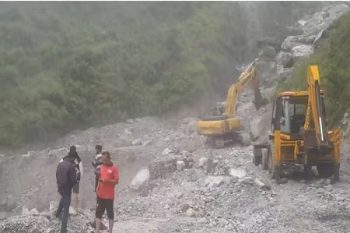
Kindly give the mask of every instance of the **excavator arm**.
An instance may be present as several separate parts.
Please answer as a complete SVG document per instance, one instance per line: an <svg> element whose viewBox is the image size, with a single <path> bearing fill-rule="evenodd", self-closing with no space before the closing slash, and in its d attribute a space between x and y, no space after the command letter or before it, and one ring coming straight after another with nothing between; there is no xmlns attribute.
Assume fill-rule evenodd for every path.
<svg viewBox="0 0 350 233"><path fill-rule="evenodd" d="M312 144L317 147L324 146L329 146L328 137L328 132L325 125L325 115L324 106L321 98L320 81L319 70L317 65L313 65L308 67L307 75L308 93L308 101L307 110L305 118L304 129L305 134L310 134L311 131L314 139Z"/></svg>
<svg viewBox="0 0 350 233"><path fill-rule="evenodd" d="M255 61L249 65L241 74L237 81L232 85L231 86L228 91L224 115L227 117L235 117L236 104L238 95L248 82L248 81L252 80L254 86L254 90L255 100L254 102L257 108L261 107L260 106L261 100L261 95L258 86L258 82L256 78L256 76Z"/></svg>

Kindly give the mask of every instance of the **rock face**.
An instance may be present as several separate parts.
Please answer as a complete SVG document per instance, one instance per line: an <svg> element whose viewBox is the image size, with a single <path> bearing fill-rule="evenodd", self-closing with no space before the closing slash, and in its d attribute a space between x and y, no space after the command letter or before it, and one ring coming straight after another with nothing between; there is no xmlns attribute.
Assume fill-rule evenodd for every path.
<svg viewBox="0 0 350 233"><path fill-rule="evenodd" d="M311 55L312 53L313 55L314 50L312 45L308 45L302 44L303 45L298 45L294 47L291 50L294 58L295 56L295 58L302 57L307 57Z"/></svg>
<svg viewBox="0 0 350 233"><path fill-rule="evenodd" d="M314 51L314 47L318 42L323 35L326 30L341 16L349 11L349 6L346 4L338 4L324 7L320 12L317 12L312 15L304 17L305 18L298 21L298 28L301 33L298 35L289 36L285 38L281 45L281 50L275 58L277 65L277 74L283 79L287 78L291 76L290 70L285 70L291 68L293 64L297 59L310 56ZM269 76L273 76L272 72Z"/></svg>

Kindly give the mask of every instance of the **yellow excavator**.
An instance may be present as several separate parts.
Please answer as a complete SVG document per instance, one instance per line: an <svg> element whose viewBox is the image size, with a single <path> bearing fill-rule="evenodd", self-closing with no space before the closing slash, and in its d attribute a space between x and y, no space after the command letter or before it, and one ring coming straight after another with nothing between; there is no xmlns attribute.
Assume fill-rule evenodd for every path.
<svg viewBox="0 0 350 233"><path fill-rule="evenodd" d="M229 88L227 95L226 104L216 107L214 114L209 116L203 117L197 122L197 130L198 134L202 135L207 136L207 144L213 147L218 148L224 147L226 143L241 140L239 132L242 127L240 120L236 116L236 107L237 99L238 95L250 80L253 83L255 99L254 103L257 109L262 105L262 99L261 94L259 90L258 83L256 76L256 68L255 66L256 60L248 66L241 74L237 81Z"/></svg>
<svg viewBox="0 0 350 233"><path fill-rule="evenodd" d="M340 129L336 128L329 130L327 124L324 100L325 96L323 91L320 88L320 81L319 70L317 65L308 66L307 73L307 91L299 91L295 92L289 91L278 94L274 103L272 114L271 127L271 132L269 136L269 142L257 145L254 145L254 152L253 163L257 165L261 164L263 169L268 170L278 184L283 174L283 169L289 165L303 165L306 178L309 177L312 167L316 166L319 176L323 178L331 178L335 183L339 178L340 156Z"/></svg>

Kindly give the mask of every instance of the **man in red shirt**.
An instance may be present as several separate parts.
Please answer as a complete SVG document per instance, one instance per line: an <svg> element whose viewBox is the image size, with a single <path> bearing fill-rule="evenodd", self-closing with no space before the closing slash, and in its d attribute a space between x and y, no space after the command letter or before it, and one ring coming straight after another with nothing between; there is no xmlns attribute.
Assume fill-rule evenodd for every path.
<svg viewBox="0 0 350 233"><path fill-rule="evenodd" d="M102 217L106 209L107 211L107 215L109 219L109 233L112 233L114 221L114 209L113 205L115 193L115 187L117 183L118 185L119 179L119 173L118 169L111 160L111 156L109 152L106 151L102 153L102 163L103 163L100 167L100 173L99 180L97 188L97 197L96 220L96 233L100 233L100 229L101 225Z"/></svg>

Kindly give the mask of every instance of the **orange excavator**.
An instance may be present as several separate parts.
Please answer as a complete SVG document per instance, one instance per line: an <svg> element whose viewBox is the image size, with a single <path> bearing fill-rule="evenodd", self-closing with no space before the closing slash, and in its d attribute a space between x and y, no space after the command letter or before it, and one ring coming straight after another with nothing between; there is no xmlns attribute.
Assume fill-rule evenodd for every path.
<svg viewBox="0 0 350 233"><path fill-rule="evenodd" d="M237 81L229 88L225 105L220 106L216 108L216 114L208 116L202 117L197 123L197 130L198 134L207 136L207 143L211 146L217 148L224 147L226 143L232 142L236 140L241 140L240 130L242 127L241 123L239 119L236 115L236 107L237 99L239 94L246 85L250 82L252 82L254 89L255 100L254 103L257 109L262 105L263 100L260 92L258 86L258 81L256 77L256 69L255 65L256 61L254 61L243 71Z"/></svg>

